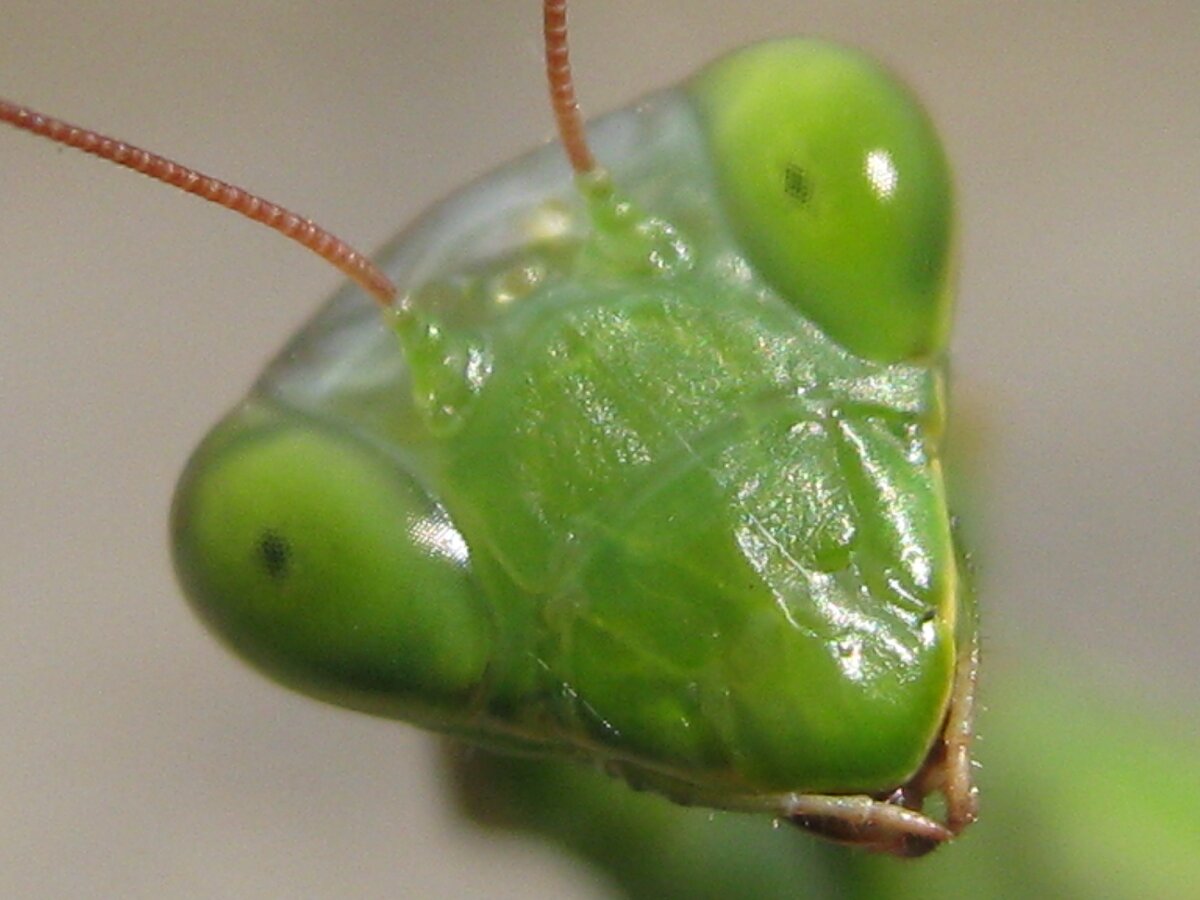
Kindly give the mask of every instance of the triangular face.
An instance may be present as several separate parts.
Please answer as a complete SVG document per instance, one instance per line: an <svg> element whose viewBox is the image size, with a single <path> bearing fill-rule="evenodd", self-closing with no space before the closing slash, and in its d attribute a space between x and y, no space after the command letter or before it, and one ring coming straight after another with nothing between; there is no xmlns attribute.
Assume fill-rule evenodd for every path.
<svg viewBox="0 0 1200 900"><path fill-rule="evenodd" d="M249 399L198 452L181 487L176 520L180 575L201 612L235 645L278 677L326 699L415 721L481 742L588 758L683 800L788 814L796 794L887 793L913 778L940 741L963 637L959 579L939 463L942 423L941 313L932 314L929 340L861 338L872 305L857 271L821 295L780 295L781 280L745 242L748 225L728 176L729 125L711 112L725 85L720 63L687 88L664 92L596 123L588 137L609 172L573 183L556 147L546 147L482 179L433 209L392 244L381 260L401 290L394 334L349 290L336 297L269 367ZM355 544L347 494L394 497ZM243 489L250 472L280 504L267 523L257 503L237 511L223 499ZM908 298L892 309L907 283L879 299L885 323L904 319L919 332L927 312ZM809 166L804 192L819 191L838 228L837 180ZM849 331L826 311L841 298L864 306ZM828 260L812 259L821 277L798 282L823 292L835 274ZM324 643L310 623L315 607L340 636ZM288 521L286 495L303 493L309 511ZM247 573L234 579L208 571L217 557ZM778 188L795 189L795 171L781 158ZM889 222L864 221L864 233L886 234ZM352 648L345 663L329 657L331 645ZM797 54L841 52L797 42ZM311 571L300 588L278 574ZM820 808L820 830L843 837ZM879 217L890 217L892 193L883 192ZM837 330L837 341L801 311ZM420 672L402 660L428 660Z"/></svg>

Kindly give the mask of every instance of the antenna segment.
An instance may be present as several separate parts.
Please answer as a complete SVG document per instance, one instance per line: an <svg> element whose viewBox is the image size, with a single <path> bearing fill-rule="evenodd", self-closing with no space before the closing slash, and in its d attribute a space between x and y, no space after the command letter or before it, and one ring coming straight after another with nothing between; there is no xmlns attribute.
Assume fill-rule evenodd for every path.
<svg viewBox="0 0 1200 900"><path fill-rule="evenodd" d="M388 307L393 303L397 291L385 274L367 258L342 240L309 220L243 189L187 167L149 151L40 113L26 106L0 99L0 120L16 127L126 167L232 210L270 227L329 261L374 297L381 306Z"/></svg>
<svg viewBox="0 0 1200 900"><path fill-rule="evenodd" d="M572 168L579 176L595 171L596 163L587 144L582 119L573 85L568 50L566 0L544 0L544 30L547 74L553 108L558 130Z"/></svg>

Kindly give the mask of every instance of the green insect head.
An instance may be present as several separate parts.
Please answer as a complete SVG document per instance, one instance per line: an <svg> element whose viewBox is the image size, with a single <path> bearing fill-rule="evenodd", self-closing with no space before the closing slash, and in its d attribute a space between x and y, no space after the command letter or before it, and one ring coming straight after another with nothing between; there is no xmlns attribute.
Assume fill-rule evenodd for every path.
<svg viewBox="0 0 1200 900"><path fill-rule="evenodd" d="M491 747L585 760L680 801L780 815L829 838L909 856L949 840L975 817L967 755L976 635L952 532L941 468L952 197L944 154L921 107L881 69L857 54L812 41L777 41L740 52L588 130L606 172L582 168L575 192L556 148L545 148L470 186L426 215L381 255L402 292L388 326L347 288L275 360L246 401L207 438L183 474L172 516L176 565L185 591L202 618L242 655L280 681L327 701L415 722ZM590 159L572 104L558 108L572 159ZM946 795L945 824L918 811L931 792Z"/></svg>

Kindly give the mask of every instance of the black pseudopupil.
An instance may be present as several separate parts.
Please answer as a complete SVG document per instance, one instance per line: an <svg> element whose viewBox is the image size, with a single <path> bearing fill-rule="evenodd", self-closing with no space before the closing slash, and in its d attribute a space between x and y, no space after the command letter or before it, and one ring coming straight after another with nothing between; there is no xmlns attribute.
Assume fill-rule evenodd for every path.
<svg viewBox="0 0 1200 900"><path fill-rule="evenodd" d="M257 546L257 556L268 575L275 580L283 580L287 576L291 558L291 547L287 540L275 530L265 530L260 537Z"/></svg>
<svg viewBox="0 0 1200 900"><path fill-rule="evenodd" d="M793 163L786 166L784 174L784 190L787 195L801 204L807 204L812 195L812 183L804 168Z"/></svg>

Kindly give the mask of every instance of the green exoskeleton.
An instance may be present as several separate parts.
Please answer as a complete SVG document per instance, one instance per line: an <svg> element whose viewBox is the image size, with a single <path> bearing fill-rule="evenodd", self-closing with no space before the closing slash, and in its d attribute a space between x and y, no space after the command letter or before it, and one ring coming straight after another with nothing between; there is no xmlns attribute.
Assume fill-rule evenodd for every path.
<svg viewBox="0 0 1200 900"><path fill-rule="evenodd" d="M782 816L829 838L902 855L920 855L954 836L976 817L969 759L977 626L960 571L939 461L944 418L944 357L950 310L951 190L947 164L933 128L915 100L876 64L848 50L809 40L771 41L716 62L686 82L587 128L597 167L577 119L566 56L564 3L546 2L547 65L575 184L558 147L546 147L453 195L398 237L378 258L399 289L383 317L349 285L279 354L244 402L207 436L185 470L171 515L175 560L182 586L201 617L238 652L281 682L328 701L418 724L489 748L588 761L677 801ZM944 822L920 811L933 792L944 795ZM327 252L361 276L365 264L338 249Z"/></svg>

